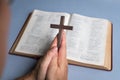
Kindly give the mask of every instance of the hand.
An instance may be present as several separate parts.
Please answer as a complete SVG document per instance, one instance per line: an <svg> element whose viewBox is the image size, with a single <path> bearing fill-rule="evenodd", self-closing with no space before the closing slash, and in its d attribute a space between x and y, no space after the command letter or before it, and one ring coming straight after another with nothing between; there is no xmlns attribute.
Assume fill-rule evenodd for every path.
<svg viewBox="0 0 120 80"><path fill-rule="evenodd" d="M65 34L66 35L64 31L62 35L62 40L61 45L58 51L57 46L57 37L55 38L51 46L49 51L47 53L45 57L44 57L42 62L41 63L39 70L38 76L38 80L46 80L44 79L49 80L67 80L67 67L68 63L67 65L66 52L66 38Z"/></svg>
<svg viewBox="0 0 120 80"><path fill-rule="evenodd" d="M55 37L55 38L50 47L50 48L45 56L39 60L37 65L35 69L30 73L26 75L26 76L16 80L67 80L67 73L68 75L67 67L68 69L67 65L68 65L66 57L66 35L64 31L62 35L62 40L61 45L58 51L57 44L57 37Z"/></svg>

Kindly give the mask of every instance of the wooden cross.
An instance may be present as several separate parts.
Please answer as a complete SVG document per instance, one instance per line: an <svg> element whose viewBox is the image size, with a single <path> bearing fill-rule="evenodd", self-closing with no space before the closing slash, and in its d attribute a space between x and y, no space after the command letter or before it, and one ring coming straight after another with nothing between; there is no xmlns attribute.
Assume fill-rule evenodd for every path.
<svg viewBox="0 0 120 80"><path fill-rule="evenodd" d="M65 18L64 16L61 16L60 25L55 24L51 24L50 28L51 26L51 28L55 28L59 29L59 32L57 40L58 40L57 43L57 44L58 50L61 44L62 35L62 31L63 29L72 30L74 28L71 26L64 26L64 22Z"/></svg>

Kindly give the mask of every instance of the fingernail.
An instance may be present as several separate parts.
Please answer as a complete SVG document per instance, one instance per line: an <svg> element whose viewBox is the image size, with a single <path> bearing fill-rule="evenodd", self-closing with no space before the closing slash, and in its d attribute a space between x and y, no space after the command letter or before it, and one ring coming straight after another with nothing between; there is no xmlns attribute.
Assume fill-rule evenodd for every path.
<svg viewBox="0 0 120 80"><path fill-rule="evenodd" d="M64 30L62 34L64 35L66 32L66 30Z"/></svg>
<svg viewBox="0 0 120 80"><path fill-rule="evenodd" d="M55 52L57 52L58 49L55 45L55 48L54 46L52 50Z"/></svg>
<svg viewBox="0 0 120 80"><path fill-rule="evenodd" d="M57 54L58 50L58 48L57 47L53 47L52 51L54 54L55 56Z"/></svg>

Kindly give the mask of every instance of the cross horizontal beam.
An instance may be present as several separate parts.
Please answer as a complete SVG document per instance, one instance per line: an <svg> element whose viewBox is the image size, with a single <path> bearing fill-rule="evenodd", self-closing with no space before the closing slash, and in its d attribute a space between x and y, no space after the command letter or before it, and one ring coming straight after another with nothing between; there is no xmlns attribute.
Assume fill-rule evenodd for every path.
<svg viewBox="0 0 120 80"><path fill-rule="evenodd" d="M63 28L69 30L73 30L73 27L71 26L64 26L63 24ZM55 24L51 24L51 28L54 28L59 29L58 25L59 27L60 25Z"/></svg>

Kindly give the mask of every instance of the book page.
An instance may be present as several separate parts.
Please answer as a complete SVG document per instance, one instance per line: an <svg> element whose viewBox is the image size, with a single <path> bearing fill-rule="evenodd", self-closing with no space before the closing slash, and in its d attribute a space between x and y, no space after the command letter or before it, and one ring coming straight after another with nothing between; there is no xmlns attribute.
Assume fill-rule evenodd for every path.
<svg viewBox="0 0 120 80"><path fill-rule="evenodd" d="M67 34L67 58L71 60L73 60L79 62L87 63L89 64L102 65L104 64L105 52L106 45L107 31L108 21L104 19L94 18L84 16L76 14L73 14L71 18L70 23L69 25L73 26L73 31L68 31Z"/></svg>
<svg viewBox="0 0 120 80"><path fill-rule="evenodd" d="M43 11L35 10L33 13L31 18L21 38L15 50L17 52L22 52L27 54L42 55L44 54L49 47L54 38L57 34L58 33L58 29L56 29L50 28L50 24L58 24L58 25L60 24L60 20L61 16L65 16L65 23L63 24L67 25L69 20L70 15L66 13L52 12L47 12Z"/></svg>

